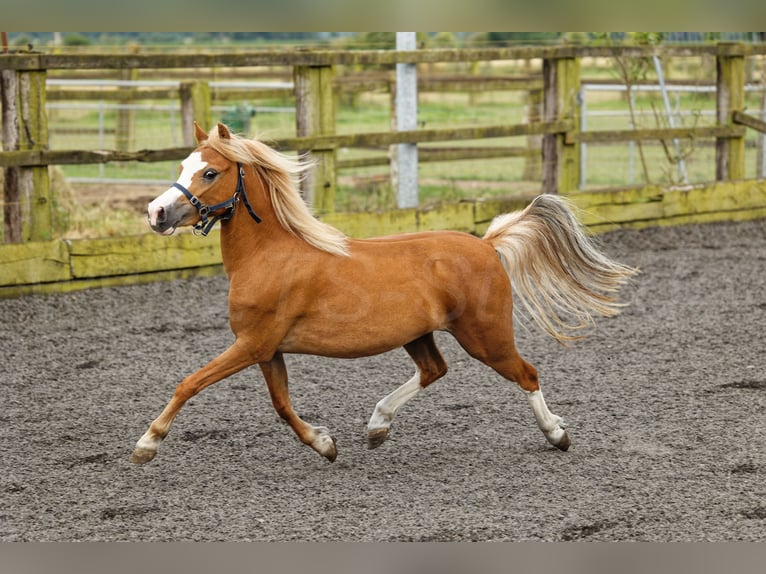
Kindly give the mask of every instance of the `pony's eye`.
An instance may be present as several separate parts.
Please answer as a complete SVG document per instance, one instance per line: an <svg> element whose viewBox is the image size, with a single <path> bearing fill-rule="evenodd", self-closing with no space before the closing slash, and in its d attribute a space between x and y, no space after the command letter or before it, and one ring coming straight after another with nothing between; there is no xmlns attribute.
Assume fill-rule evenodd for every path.
<svg viewBox="0 0 766 574"><path fill-rule="evenodd" d="M212 169L208 169L210 170L206 170L203 174L203 178L208 181L212 180L216 177L218 173L214 170Z"/></svg>

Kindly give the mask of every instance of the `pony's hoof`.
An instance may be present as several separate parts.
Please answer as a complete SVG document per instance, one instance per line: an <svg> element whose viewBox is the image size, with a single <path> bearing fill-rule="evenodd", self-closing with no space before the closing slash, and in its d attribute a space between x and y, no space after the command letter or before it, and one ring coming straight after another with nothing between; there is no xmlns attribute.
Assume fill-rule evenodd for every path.
<svg viewBox="0 0 766 574"><path fill-rule="evenodd" d="M386 441L388 433L388 428L380 428L378 429L368 430L368 449L374 449L378 447Z"/></svg>
<svg viewBox="0 0 766 574"><path fill-rule="evenodd" d="M334 462L337 456L336 438L331 435L326 427L315 427L317 434L311 445L314 450L331 462Z"/></svg>
<svg viewBox="0 0 766 574"><path fill-rule="evenodd" d="M563 435L557 444L553 445L562 451L567 451L570 446L570 439L566 431L564 431Z"/></svg>
<svg viewBox="0 0 766 574"><path fill-rule="evenodd" d="M130 458L130 462L137 464L144 464L149 462L155 458L157 451L138 447L136 447L133 452Z"/></svg>
<svg viewBox="0 0 766 574"><path fill-rule="evenodd" d="M320 453L331 463L335 461L337 457L337 453L336 440L334 436L330 437L332 444L327 446L324 452Z"/></svg>

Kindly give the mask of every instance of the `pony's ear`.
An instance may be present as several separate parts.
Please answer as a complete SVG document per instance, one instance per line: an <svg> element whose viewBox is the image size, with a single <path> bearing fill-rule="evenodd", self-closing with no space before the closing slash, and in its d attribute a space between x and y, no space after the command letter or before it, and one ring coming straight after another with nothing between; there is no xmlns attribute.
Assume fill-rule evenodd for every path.
<svg viewBox="0 0 766 574"><path fill-rule="evenodd" d="M222 123L218 123L217 126L219 137L222 139L229 139L231 138L231 134L228 127Z"/></svg>
<svg viewBox="0 0 766 574"><path fill-rule="evenodd" d="M195 120L194 123L195 138L198 144L208 139L208 135L199 125Z"/></svg>

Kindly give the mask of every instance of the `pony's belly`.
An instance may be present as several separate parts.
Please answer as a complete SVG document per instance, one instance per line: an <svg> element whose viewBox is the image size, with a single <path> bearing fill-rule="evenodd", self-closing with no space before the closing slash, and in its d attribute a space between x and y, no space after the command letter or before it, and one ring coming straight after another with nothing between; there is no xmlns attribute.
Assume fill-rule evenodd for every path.
<svg viewBox="0 0 766 574"><path fill-rule="evenodd" d="M423 335L438 329L429 321L391 321L389 316L386 321L363 322L328 319L319 323L298 325L285 336L279 347L279 351L285 353L317 355L338 358L357 358L380 354L402 346Z"/></svg>

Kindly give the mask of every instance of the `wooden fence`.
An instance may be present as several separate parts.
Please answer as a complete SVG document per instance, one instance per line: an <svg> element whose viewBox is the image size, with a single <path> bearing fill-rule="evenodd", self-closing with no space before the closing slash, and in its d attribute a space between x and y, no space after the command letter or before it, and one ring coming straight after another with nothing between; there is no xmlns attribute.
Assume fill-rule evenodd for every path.
<svg viewBox="0 0 766 574"><path fill-rule="evenodd" d="M48 165L182 159L190 151L188 147L135 151L113 150L49 150L45 110L47 73L54 70L109 69L210 69L222 67L287 66L292 67L298 124L297 137L281 139L275 145L286 150L309 150L318 164L307 193L322 218L357 236L421 229L452 227L478 233L493 215L517 206L518 200L462 203L433 210L398 210L385 214L338 214L334 212L338 147L384 147L400 143L421 143L530 135L542 135L542 192L567 194L601 220L587 222L601 227L766 216L766 195L762 181L743 182L746 127L766 134L766 123L744 111L745 59L766 54L765 45L720 44L689 47L522 47L497 49L390 51L326 51L306 50L220 54L155 54L65 55L32 53L0 54L0 78L2 82L2 132L4 151L0 152L0 167L5 168L5 240L17 244L0 246L1 291L7 294L52 289L66 281L68 288L123 281L112 276L130 276L129 281L146 280L170 273L218 266L220 256L210 240L193 239L196 249L189 250L191 237L155 238L67 241L53 241ZM465 62L542 59L543 114L538 123L338 135L333 124L337 66L392 65L396 63ZM717 65L717 125L708 127L581 132L575 101L580 88L580 59L586 57L646 58L655 55L666 57L715 57ZM712 138L716 146L716 179L722 183L683 190L646 189L603 193L581 193L576 190L580 179L579 147L582 143L642 140L670 140L676 138ZM203 112L211 98L205 82L196 82L182 89L182 100L188 102L186 115L210 122ZM137 248L152 255L136 261Z"/></svg>

